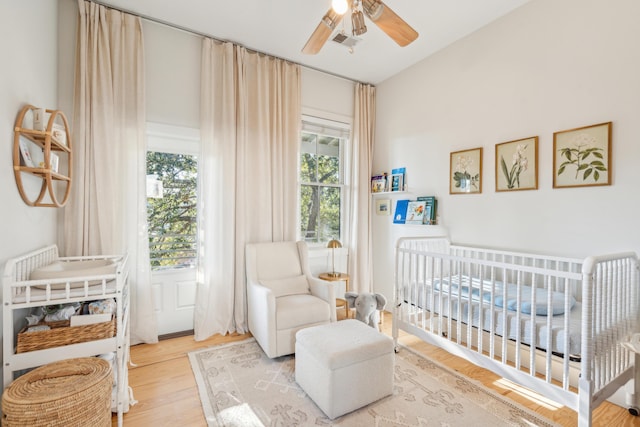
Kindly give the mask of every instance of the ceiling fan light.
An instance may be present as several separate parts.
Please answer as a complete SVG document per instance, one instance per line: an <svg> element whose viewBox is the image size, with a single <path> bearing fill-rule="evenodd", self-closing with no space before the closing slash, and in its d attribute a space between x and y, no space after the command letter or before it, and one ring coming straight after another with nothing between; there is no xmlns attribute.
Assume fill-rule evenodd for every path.
<svg viewBox="0 0 640 427"><path fill-rule="evenodd" d="M332 0L332 7L335 12L340 15L342 15L346 12L348 8L348 4L347 0Z"/></svg>
<svg viewBox="0 0 640 427"><path fill-rule="evenodd" d="M352 23L352 32L354 36L358 36L363 34L367 32L367 28L365 24L364 16L362 12L358 10L354 10L351 15Z"/></svg>

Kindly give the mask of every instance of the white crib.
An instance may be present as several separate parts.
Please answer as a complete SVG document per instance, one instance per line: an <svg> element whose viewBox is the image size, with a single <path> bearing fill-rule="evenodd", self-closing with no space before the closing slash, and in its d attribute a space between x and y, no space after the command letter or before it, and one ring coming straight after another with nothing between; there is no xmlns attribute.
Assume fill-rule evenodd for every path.
<svg viewBox="0 0 640 427"><path fill-rule="evenodd" d="M637 254L627 253L589 257L583 260L511 252L453 245L441 237L399 238L396 248L393 336L397 343L399 330L403 330L543 395L576 411L580 427L591 426L591 411L631 379L635 379L633 392L627 396L629 411L637 416L640 396L640 373L633 368L640 365L640 356L626 349L621 343L640 330L639 306L640 288Z"/></svg>

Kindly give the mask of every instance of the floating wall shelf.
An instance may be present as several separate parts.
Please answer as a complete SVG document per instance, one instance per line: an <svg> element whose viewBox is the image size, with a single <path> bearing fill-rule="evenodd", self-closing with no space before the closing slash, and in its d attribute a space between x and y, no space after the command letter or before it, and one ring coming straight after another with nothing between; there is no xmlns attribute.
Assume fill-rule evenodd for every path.
<svg viewBox="0 0 640 427"><path fill-rule="evenodd" d="M20 112L16 120L14 132L13 161L14 173L18 190L24 202L30 206L55 207L61 207L65 205L70 194L72 179L72 142L70 136L68 123L65 114L58 110L45 110L50 116L45 130L36 130L25 127L25 118L28 112L38 110L38 108L27 104ZM29 165L21 151L21 137L25 138L43 150L44 161L37 165ZM28 197L23 184L22 174L30 174L42 179L42 184L39 195L34 199ZM54 181L66 185L61 202L58 200L54 187ZM56 162L52 162L54 152L59 159L58 170L55 170ZM66 174L59 171L63 168L66 170ZM50 200L46 200L45 195L48 195Z"/></svg>

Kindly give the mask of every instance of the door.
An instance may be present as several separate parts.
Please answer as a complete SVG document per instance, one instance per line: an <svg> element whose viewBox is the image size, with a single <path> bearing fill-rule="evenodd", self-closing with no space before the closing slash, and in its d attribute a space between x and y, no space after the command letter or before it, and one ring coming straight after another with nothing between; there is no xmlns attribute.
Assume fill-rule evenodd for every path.
<svg viewBox="0 0 640 427"><path fill-rule="evenodd" d="M196 297L197 213L197 186L199 139L197 130L161 125L148 124L147 181L147 209L153 297L159 336L194 330L194 313Z"/></svg>

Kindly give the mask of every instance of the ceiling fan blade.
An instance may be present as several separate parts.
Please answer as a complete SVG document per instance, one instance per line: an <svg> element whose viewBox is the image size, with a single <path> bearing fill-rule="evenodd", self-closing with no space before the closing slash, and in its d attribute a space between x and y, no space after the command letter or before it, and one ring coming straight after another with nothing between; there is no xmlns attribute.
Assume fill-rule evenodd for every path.
<svg viewBox="0 0 640 427"><path fill-rule="evenodd" d="M340 23L344 15L338 15L331 7L324 16L312 34L303 48L301 53L308 54L317 54L326 42L331 34L339 23Z"/></svg>
<svg viewBox="0 0 640 427"><path fill-rule="evenodd" d="M363 9L369 18L383 31L389 36L399 45L404 47L414 41L418 37L418 33L383 2L379 0L362 0Z"/></svg>

